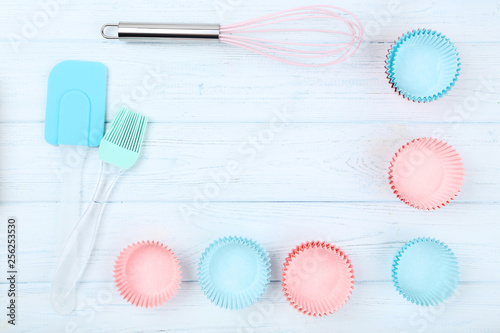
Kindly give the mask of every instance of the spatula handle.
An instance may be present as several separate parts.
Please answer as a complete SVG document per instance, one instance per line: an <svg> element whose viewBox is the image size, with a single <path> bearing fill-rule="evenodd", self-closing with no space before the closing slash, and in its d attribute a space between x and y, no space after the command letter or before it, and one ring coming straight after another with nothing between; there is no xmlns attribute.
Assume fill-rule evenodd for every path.
<svg viewBox="0 0 500 333"><path fill-rule="evenodd" d="M61 252L65 243L80 217L81 187L83 168L89 149L87 146L78 146L60 145L63 169L61 171L62 183L61 181L59 208L59 220L58 225L59 235L58 252Z"/></svg>
<svg viewBox="0 0 500 333"><path fill-rule="evenodd" d="M64 247L53 278L51 290L51 301L55 310L62 314L70 313L74 309L76 304L74 298L70 297L78 281L83 273L91 253L95 240L102 213L103 206L116 181L124 170L107 163L103 162L99 181L96 190L92 199L78 223L72 232Z"/></svg>

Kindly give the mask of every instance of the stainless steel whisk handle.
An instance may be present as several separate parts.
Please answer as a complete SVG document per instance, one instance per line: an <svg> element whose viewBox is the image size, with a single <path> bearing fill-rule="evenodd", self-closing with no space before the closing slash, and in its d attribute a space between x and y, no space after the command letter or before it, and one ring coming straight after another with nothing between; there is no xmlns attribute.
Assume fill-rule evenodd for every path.
<svg viewBox="0 0 500 333"><path fill-rule="evenodd" d="M219 39L220 33L220 25L214 24L170 24L148 23L129 23L121 22L118 24L106 24L102 26L101 31L102 36L107 39L112 39L145 41L152 40L156 41L160 40L177 39ZM110 35L106 34L106 30L111 27L116 28L117 32L116 35Z"/></svg>

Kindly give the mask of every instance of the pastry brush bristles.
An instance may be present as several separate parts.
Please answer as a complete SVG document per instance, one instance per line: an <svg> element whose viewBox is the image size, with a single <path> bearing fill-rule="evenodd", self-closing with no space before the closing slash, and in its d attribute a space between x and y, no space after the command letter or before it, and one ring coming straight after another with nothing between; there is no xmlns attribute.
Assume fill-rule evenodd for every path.
<svg viewBox="0 0 500 333"><path fill-rule="evenodd" d="M109 142L117 145L125 149L138 153L141 148L148 118L125 108L121 108L105 135L103 139Z"/></svg>

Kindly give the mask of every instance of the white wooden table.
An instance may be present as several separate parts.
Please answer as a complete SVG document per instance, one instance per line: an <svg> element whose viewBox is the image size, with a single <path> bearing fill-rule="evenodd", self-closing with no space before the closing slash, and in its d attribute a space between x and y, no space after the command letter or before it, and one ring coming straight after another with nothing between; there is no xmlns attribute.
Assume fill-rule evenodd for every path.
<svg viewBox="0 0 500 333"><path fill-rule="evenodd" d="M163 44L128 44L103 40L99 32L101 24L125 21L234 23L284 9L316 3L310 0L200 0L166 1L99 0L66 1L49 8L50 14L45 21L39 0L3 0L0 6L0 187L1 193L0 330L24 332L276 332L496 332L500 331L499 205L500 167L500 3L492 0L462 1L402 1L397 5L387 1L322 1L349 9L361 19L368 33L362 49L349 61L330 68L308 69L281 64L234 47L215 43ZM78 287L79 309L67 317L53 312L48 295L58 249L59 150L43 140L47 77L54 64L67 59L101 61L109 68L108 123L122 104L151 117L141 161L118 182L106 208L98 238L83 280ZM325 240L339 245L351 258L357 276L351 300L338 312L323 318L305 317L287 304L280 287L281 266L290 249L307 240ZM411 139L434 135L452 144L462 156L467 171L464 186L456 200L441 210L424 213L404 205L392 194L387 181L388 164L397 149ZM392 92L384 72L385 55L392 42L405 31L425 27L445 33L455 44L461 55L462 73L449 95L432 104L411 103ZM220 309L206 300L197 281L197 263L205 247L217 237L239 235L260 241L272 257L272 281L260 303L239 312ZM459 258L461 273L457 296L440 307L425 308L412 305L396 293L391 281L391 265L394 254L408 240L422 236L436 237L448 244ZM181 262L184 280L175 299L155 309L134 308L123 300L113 286L112 265L121 249L134 241L160 240L175 250ZM6 324L6 218L12 215L18 217L18 315L16 328ZM96 150L92 150L87 160L82 199L89 200L100 169ZM269 122L277 112L288 112L285 127L255 149L250 143L253 138L269 134ZM228 161L239 161L242 169L226 184L219 184L211 177L225 171ZM192 203L209 183L220 186L204 206ZM153 89L140 90L151 71L160 80ZM38 28L28 30L34 19Z"/></svg>

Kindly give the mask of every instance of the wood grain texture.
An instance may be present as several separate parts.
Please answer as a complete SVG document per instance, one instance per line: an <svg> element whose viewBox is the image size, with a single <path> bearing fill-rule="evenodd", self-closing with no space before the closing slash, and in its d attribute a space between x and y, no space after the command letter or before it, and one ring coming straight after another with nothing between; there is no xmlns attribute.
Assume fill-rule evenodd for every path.
<svg viewBox="0 0 500 333"><path fill-rule="evenodd" d="M389 14L394 0L322 2L350 9L362 20L367 34L362 48L351 60L330 68L309 69L287 66L226 44L211 43L130 44L103 40L98 32L102 24L123 21L234 23L284 9L316 3L309 0L250 1L196 0L175 1L89 0L59 4L29 38L22 37L24 26L43 10L39 0L4 0L0 6L0 218L18 216L19 258L19 326L11 328L1 319L0 330L8 332L352 332L500 332L500 247L499 243L500 133L500 3L492 0L399 2L397 14ZM109 70L107 123L111 121L121 104L148 115L150 122L140 162L120 179L106 206L96 245L78 289L79 309L68 317L55 314L49 302L50 283L59 248L58 206L63 168L59 149L43 142L47 76L53 66L66 58L104 62ZM309 240L323 240L337 244L352 258L357 280L351 299L339 312L321 319L304 316L285 303L279 282L283 261L294 246ZM402 204L392 193L386 180L390 160L399 147L411 139L433 135L452 144L462 156L466 170L465 184L454 202L435 212L421 212ZM411 103L397 95L388 84L383 67L388 48L402 33L417 28L430 28L445 33L459 49L462 71L456 86L439 102L424 104ZM259 240L271 255L272 281L260 303L241 311L224 311L209 303L196 281L197 263L205 247L217 237L239 235ZM459 259L461 273L458 294L442 306L427 309L409 304L393 289L390 270L394 254L407 240L424 235L447 242ZM133 308L120 298L112 283L112 265L121 248L142 239L158 239L174 249L181 262L184 283L174 300L156 309ZM82 207L91 196L101 167L95 149L89 153L83 178ZM237 163L240 169L229 177L225 176L229 163ZM285 114L280 130L274 130L272 123ZM5 244L6 234L3 222L0 228L0 244ZM6 283L0 279L0 293L5 294ZM6 267L6 257L0 254L0 267ZM145 90L145 82L154 84Z"/></svg>

